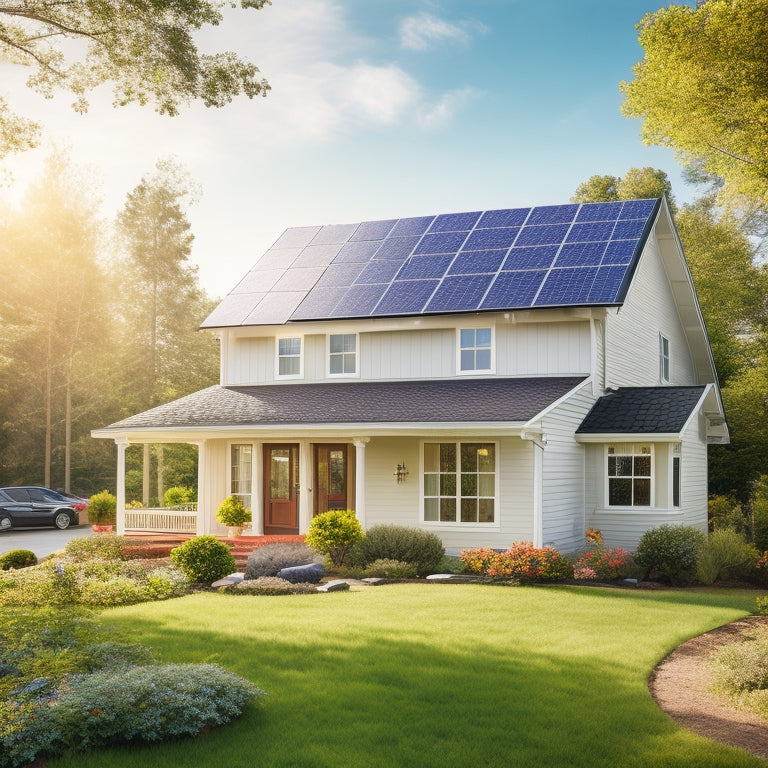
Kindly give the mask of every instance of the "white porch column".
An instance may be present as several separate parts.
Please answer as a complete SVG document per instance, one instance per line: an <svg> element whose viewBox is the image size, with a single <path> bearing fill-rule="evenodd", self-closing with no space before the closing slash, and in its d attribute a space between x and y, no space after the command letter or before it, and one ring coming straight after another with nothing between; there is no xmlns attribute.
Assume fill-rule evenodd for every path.
<svg viewBox="0 0 768 768"><path fill-rule="evenodd" d="M252 482L252 522L251 527L254 535L263 535L264 531L264 459L263 442L254 442L253 451Z"/></svg>
<svg viewBox="0 0 768 768"><path fill-rule="evenodd" d="M544 448L541 444L534 442L533 444L534 459L533 516L533 546L539 548L543 546L543 458Z"/></svg>
<svg viewBox="0 0 768 768"><path fill-rule="evenodd" d="M126 502L125 483L125 461L126 449L129 444L128 438L116 438L115 441L117 448L117 467L116 490L117 507L116 512L116 526L118 535L124 535L125 531L125 506Z"/></svg>
<svg viewBox="0 0 768 768"><path fill-rule="evenodd" d="M211 531L211 526L208 500L210 495L207 486L206 478L207 464L207 458L206 441L202 440L195 443L198 449L197 507L196 534L199 535L209 534Z"/></svg>
<svg viewBox="0 0 768 768"><path fill-rule="evenodd" d="M313 470L312 447L311 443L307 440L300 441L299 472L299 508L298 513L299 533L303 533L307 532L312 518L313 492Z"/></svg>
<svg viewBox="0 0 768 768"><path fill-rule="evenodd" d="M370 440L368 437L353 438L353 443L355 447L356 468L355 477L355 510L356 516L363 528L365 528L365 489L366 485L365 478L365 449Z"/></svg>

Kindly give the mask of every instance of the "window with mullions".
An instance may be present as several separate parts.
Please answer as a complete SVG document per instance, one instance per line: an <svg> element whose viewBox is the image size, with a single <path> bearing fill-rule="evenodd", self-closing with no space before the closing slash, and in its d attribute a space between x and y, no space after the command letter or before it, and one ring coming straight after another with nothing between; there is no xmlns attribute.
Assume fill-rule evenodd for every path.
<svg viewBox="0 0 768 768"><path fill-rule="evenodd" d="M329 371L330 375L355 375L357 372L356 360L357 356L357 335L353 333L351 334L331 334L329 337Z"/></svg>
<svg viewBox="0 0 768 768"><path fill-rule="evenodd" d="M608 484L608 506L651 506L652 454L651 445L627 445L608 446L607 464Z"/></svg>
<svg viewBox="0 0 768 768"><path fill-rule="evenodd" d="M495 523L496 465L496 447L494 443L473 443L451 442L447 443L425 443L423 484L424 496L424 521L448 523Z"/></svg>
<svg viewBox="0 0 768 768"><path fill-rule="evenodd" d="M301 377L301 337L293 338L280 338L277 340L278 346L278 360L277 373L279 377Z"/></svg>
<svg viewBox="0 0 768 768"><path fill-rule="evenodd" d="M231 470L230 493L240 499L246 508L252 509L252 479L253 457L253 447L249 444L232 444L231 449Z"/></svg>
<svg viewBox="0 0 768 768"><path fill-rule="evenodd" d="M491 328L465 328L459 330L459 368L461 372L484 371L490 371L492 366L492 333Z"/></svg>

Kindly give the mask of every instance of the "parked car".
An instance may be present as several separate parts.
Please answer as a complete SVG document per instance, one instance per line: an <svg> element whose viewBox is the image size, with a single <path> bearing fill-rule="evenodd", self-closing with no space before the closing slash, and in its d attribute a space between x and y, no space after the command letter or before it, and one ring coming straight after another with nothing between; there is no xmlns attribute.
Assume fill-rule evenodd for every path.
<svg viewBox="0 0 768 768"><path fill-rule="evenodd" d="M73 495L38 486L0 487L0 532L14 527L53 526L62 530L72 526L79 525L79 512L87 506L87 501Z"/></svg>

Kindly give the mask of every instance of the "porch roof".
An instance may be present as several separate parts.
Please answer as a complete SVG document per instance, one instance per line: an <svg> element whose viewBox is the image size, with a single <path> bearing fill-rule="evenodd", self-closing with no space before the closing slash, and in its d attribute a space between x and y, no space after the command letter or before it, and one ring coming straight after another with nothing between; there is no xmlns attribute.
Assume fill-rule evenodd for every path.
<svg viewBox="0 0 768 768"><path fill-rule="evenodd" d="M297 384L225 387L216 385L120 421L93 433L105 437L110 433L136 429L218 427L252 425L321 425L369 423L526 422L584 381L586 377L540 377L536 378L507 378L377 382Z"/></svg>

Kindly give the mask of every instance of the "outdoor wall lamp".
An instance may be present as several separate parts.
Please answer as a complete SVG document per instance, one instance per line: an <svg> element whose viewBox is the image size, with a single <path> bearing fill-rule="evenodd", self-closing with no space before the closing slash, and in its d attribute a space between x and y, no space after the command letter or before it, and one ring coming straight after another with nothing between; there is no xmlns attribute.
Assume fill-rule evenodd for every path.
<svg viewBox="0 0 768 768"><path fill-rule="evenodd" d="M397 465L395 472L393 474L398 484L402 484L409 473L404 463Z"/></svg>

